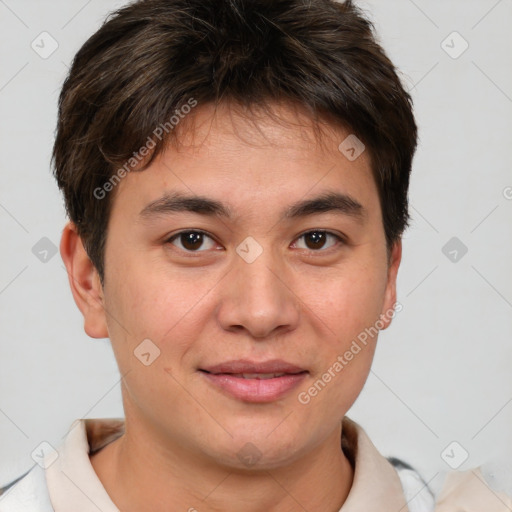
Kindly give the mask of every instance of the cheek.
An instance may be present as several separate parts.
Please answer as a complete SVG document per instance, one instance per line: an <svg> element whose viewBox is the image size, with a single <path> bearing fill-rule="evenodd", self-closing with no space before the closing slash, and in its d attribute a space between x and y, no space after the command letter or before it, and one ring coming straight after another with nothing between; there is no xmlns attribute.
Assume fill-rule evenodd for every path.
<svg viewBox="0 0 512 512"><path fill-rule="evenodd" d="M119 268L123 268L123 274L113 275L106 295L107 301L109 331L112 345L122 374L133 369L132 379L139 378L138 374L142 371L147 377L146 386L158 388L156 382L160 379L168 380L165 368L176 371L182 366L191 363L187 359L195 347L195 343L209 326L208 321L214 315L212 302L208 293L219 279L219 275L191 273L189 269L175 269L171 272L162 262L145 261L125 258ZM157 356L146 369L135 355L148 352Z"/></svg>
<svg viewBox="0 0 512 512"><path fill-rule="evenodd" d="M185 406L191 398L182 390L180 383L182 379L178 371L186 354L199 334L200 324L189 321L194 309L204 294L197 286L184 286L183 282L171 276L166 278L160 273L140 271L145 267L134 263L123 265L123 271L131 278L125 279L120 274L110 281L107 297L108 321L111 342L121 375L126 375L123 380L131 402L156 420L169 414L169 408L175 410Z"/></svg>
<svg viewBox="0 0 512 512"><path fill-rule="evenodd" d="M138 258L134 255L130 258L125 258L119 266L122 272L114 272L108 292L110 310L121 318L133 339L153 338L159 343L165 339L165 335L171 332L175 328L181 327L180 323L193 309L201 300L208 288L208 280L189 273L186 269L169 272L169 266L164 265L161 260L153 262L151 258Z"/></svg>
<svg viewBox="0 0 512 512"><path fill-rule="evenodd" d="M330 329L332 333L338 334L336 348L341 351L348 342L366 329L374 325L379 318L383 302L386 282L385 271L380 271L373 266L363 266L355 265L341 271L335 279L323 281L323 286L318 286L315 297L311 297L312 303L311 309L315 311Z"/></svg>
<svg viewBox="0 0 512 512"><path fill-rule="evenodd" d="M304 394L299 402L306 405L313 416L320 418L330 418L332 422L340 420L353 404L360 393L368 377L375 352L378 330L375 325L380 316L383 288L381 275L366 273L358 274L339 279L326 288L322 298L319 297L314 307L326 328L316 346L317 370L308 383L308 387L301 390ZM338 416L333 416L333 410L338 411Z"/></svg>
<svg viewBox="0 0 512 512"><path fill-rule="evenodd" d="M324 407L334 404L342 411L353 403L366 381L374 355L378 333L378 326L385 289L385 271L379 271L375 264L371 265L352 265L337 273L337 277L320 283L315 295L310 295L310 308L321 320L322 336L317 345L318 367L314 379L324 398L318 401L317 406Z"/></svg>

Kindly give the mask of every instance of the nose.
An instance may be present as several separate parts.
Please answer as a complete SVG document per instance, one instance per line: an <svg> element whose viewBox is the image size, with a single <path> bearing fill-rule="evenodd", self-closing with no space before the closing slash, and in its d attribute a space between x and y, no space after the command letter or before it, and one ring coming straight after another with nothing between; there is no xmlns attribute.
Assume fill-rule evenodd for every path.
<svg viewBox="0 0 512 512"><path fill-rule="evenodd" d="M249 262L237 255L234 259L233 268L223 287L219 305L217 309L217 317L222 328L229 331L239 331L246 330L254 339L267 339L277 334L281 334L296 328L300 317L300 300L294 292L292 283L286 277L286 273L270 249L265 249L254 261Z"/></svg>

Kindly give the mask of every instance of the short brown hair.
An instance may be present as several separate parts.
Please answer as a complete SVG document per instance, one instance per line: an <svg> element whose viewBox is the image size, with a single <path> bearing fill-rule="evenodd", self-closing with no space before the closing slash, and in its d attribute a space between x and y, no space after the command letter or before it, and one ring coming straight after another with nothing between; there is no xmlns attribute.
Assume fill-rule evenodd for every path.
<svg viewBox="0 0 512 512"><path fill-rule="evenodd" d="M402 86L396 69L374 37L374 26L350 0L341 3L330 0L141 0L131 3L111 14L96 33L89 38L76 54L59 98L58 123L52 158L56 180L64 195L66 210L103 282L104 278L104 252L112 195L97 199L98 192L149 138L157 126L162 126L192 98L200 104L232 101L243 106L268 105L278 100L302 104L315 119L323 117L339 122L359 138L370 152L374 177L378 188L388 251L408 225L408 187L413 156L417 146L417 129L412 110L412 99ZM137 170L145 169L178 131L170 129L155 144L150 155Z"/></svg>

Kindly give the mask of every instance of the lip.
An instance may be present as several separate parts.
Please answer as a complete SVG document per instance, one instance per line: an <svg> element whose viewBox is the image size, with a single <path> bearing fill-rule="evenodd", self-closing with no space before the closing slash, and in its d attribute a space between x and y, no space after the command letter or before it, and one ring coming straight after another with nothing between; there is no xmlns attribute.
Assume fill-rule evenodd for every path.
<svg viewBox="0 0 512 512"><path fill-rule="evenodd" d="M284 396L301 383L308 374L307 370L292 364L277 359L260 362L241 359L228 361L215 365L199 369L200 373L206 378L208 382L229 396L246 402L259 403L272 402ZM284 374L285 375L269 378L244 378L239 374L273 374Z"/></svg>
<svg viewBox="0 0 512 512"><path fill-rule="evenodd" d="M265 361L257 362L245 359L239 359L237 360L232 360L211 366L200 368L202 370L212 374L227 373L231 374L246 373L284 373L293 374L305 371L305 369L282 360L278 359L274 359Z"/></svg>

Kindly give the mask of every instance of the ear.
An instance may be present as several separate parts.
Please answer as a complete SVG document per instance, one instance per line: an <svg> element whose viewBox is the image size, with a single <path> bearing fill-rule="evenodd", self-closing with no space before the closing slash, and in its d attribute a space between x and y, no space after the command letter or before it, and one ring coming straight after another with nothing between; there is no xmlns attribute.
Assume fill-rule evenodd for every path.
<svg viewBox="0 0 512 512"><path fill-rule="evenodd" d="M62 233L60 245L60 253L67 270L70 287L75 301L84 318L84 330L91 338L104 338L108 337L103 291L98 273L87 254L81 240L76 227L72 222L68 222Z"/></svg>
<svg viewBox="0 0 512 512"><path fill-rule="evenodd" d="M380 318L382 325L381 330L386 329L391 323L392 319L395 315L394 311L396 302L396 284L398 269L401 261L402 251L402 240L400 239L394 243L391 250L385 294Z"/></svg>

